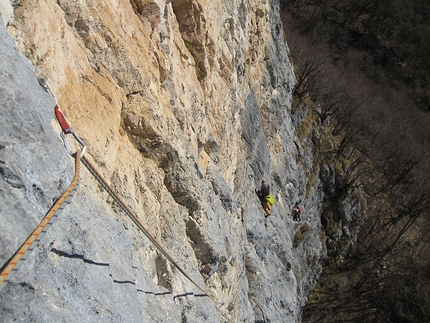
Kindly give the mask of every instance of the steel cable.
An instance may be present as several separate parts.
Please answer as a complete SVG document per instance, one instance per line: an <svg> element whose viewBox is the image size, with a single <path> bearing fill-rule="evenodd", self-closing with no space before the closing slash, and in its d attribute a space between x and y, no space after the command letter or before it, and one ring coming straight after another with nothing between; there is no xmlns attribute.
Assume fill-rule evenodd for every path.
<svg viewBox="0 0 430 323"><path fill-rule="evenodd" d="M188 280L204 294L203 296L206 296L210 298L205 290L196 283L187 273L169 254L157 240L152 236L139 219L134 213L121 199L113 190L110 186L104 179L102 176L95 168L86 156L82 156L81 160L84 165L101 185L115 201L120 207L129 217L151 242L169 262L173 264ZM225 319L230 320L221 311L216 305L215 308Z"/></svg>
<svg viewBox="0 0 430 323"><path fill-rule="evenodd" d="M185 271L169 254L153 236L149 232L144 226L136 215L125 204L121 199L113 190L109 185L97 171L86 157L87 156L82 156L81 160L84 165L102 186L121 208L137 226L157 249L166 257L168 261L172 263L178 270L206 296L208 296L206 291L197 284Z"/></svg>

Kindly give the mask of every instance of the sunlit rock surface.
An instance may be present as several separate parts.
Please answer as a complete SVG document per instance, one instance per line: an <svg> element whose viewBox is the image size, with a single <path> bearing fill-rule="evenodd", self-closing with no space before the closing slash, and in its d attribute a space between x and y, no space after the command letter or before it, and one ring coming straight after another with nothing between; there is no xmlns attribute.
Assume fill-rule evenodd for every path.
<svg viewBox="0 0 430 323"><path fill-rule="evenodd" d="M0 146L1 264L6 263L69 184L73 176L74 164L59 136L60 128L52 116L57 103L77 133L87 144L87 157L150 232L197 284L208 292L206 297L160 253L82 165L78 192L0 292L0 314L3 321L58 322L298 322L307 293L318 277L325 248L319 237L321 202L318 178L311 181L313 150L298 139L291 115L292 95L295 80L276 1L115 0L57 1L14 1L14 7L6 0L1 0L3 18L0 47L1 109ZM259 187L262 177L268 180L276 201L267 220L254 190ZM293 222L290 209L297 200L302 200L302 223ZM44 79L55 99L38 86L37 77Z"/></svg>

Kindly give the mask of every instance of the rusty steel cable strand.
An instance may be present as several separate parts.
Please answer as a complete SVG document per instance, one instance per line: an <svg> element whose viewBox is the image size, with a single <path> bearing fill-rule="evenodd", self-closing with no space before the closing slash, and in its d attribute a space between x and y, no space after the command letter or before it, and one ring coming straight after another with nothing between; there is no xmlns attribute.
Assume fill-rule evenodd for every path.
<svg viewBox="0 0 430 323"><path fill-rule="evenodd" d="M81 152L80 149L75 153L75 172L74 177L69 186L47 213L36 228L18 250L2 268L0 276L0 291L3 289L10 276L17 268L20 263L25 260L25 256L32 250L32 246L35 241L39 241L39 237L41 233L46 233L50 226L64 208L65 203L70 203L70 200L77 190L80 177L80 158Z"/></svg>
<svg viewBox="0 0 430 323"><path fill-rule="evenodd" d="M104 179L102 175L98 172L86 156L82 156L81 160L84 165L101 185L121 208L144 234L163 256L179 270L190 282L202 292L204 296L210 297L205 290L196 283L187 273L170 255L163 247L149 232L144 226L139 219L134 213L121 199L113 190L110 186ZM228 321L230 321L222 311L215 305L215 309Z"/></svg>
<svg viewBox="0 0 430 323"><path fill-rule="evenodd" d="M206 291L195 282L186 272L169 254L153 236L149 232L144 226L136 215L125 204L121 199L113 190L109 185L103 178L101 174L96 170L88 159L84 156L80 159L84 165L108 193L137 226L157 249L165 256L167 260L173 264L182 274L202 292L204 293L204 296L208 296Z"/></svg>

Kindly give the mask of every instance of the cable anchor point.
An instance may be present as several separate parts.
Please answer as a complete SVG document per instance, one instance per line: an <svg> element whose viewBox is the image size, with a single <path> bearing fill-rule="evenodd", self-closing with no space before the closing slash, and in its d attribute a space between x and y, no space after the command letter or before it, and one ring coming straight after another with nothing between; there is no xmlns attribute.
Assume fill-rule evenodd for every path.
<svg viewBox="0 0 430 323"><path fill-rule="evenodd" d="M74 153L71 149L68 141L66 135L68 134L72 134L75 139L82 147L80 157L82 158L84 155L86 151L86 145L80 138L72 128L67 121L65 117L61 111L58 107L56 105L54 109L55 115L62 129L62 131L60 135L64 143L65 148L68 150L69 154L73 156L75 154Z"/></svg>

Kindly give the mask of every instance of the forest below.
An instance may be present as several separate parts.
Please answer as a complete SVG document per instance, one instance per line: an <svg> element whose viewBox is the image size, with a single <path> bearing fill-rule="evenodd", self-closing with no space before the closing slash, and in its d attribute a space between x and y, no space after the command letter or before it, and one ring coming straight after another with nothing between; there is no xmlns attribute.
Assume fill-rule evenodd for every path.
<svg viewBox="0 0 430 323"><path fill-rule="evenodd" d="M312 107L322 127L335 139L335 144L321 144L322 165L340 164L336 190L325 190L325 211L321 221L328 237L336 223L343 221L333 216L338 203L333 202L359 191L364 195L365 217L353 223L358 233L353 243L344 243L344 248L329 248L320 281L308 297L303 316L303 322L430 322L430 77L428 72L430 67L430 3L423 0L397 1L351 0L314 1L309 0L281 0L281 13L287 40L296 72L295 102L297 107Z"/></svg>

